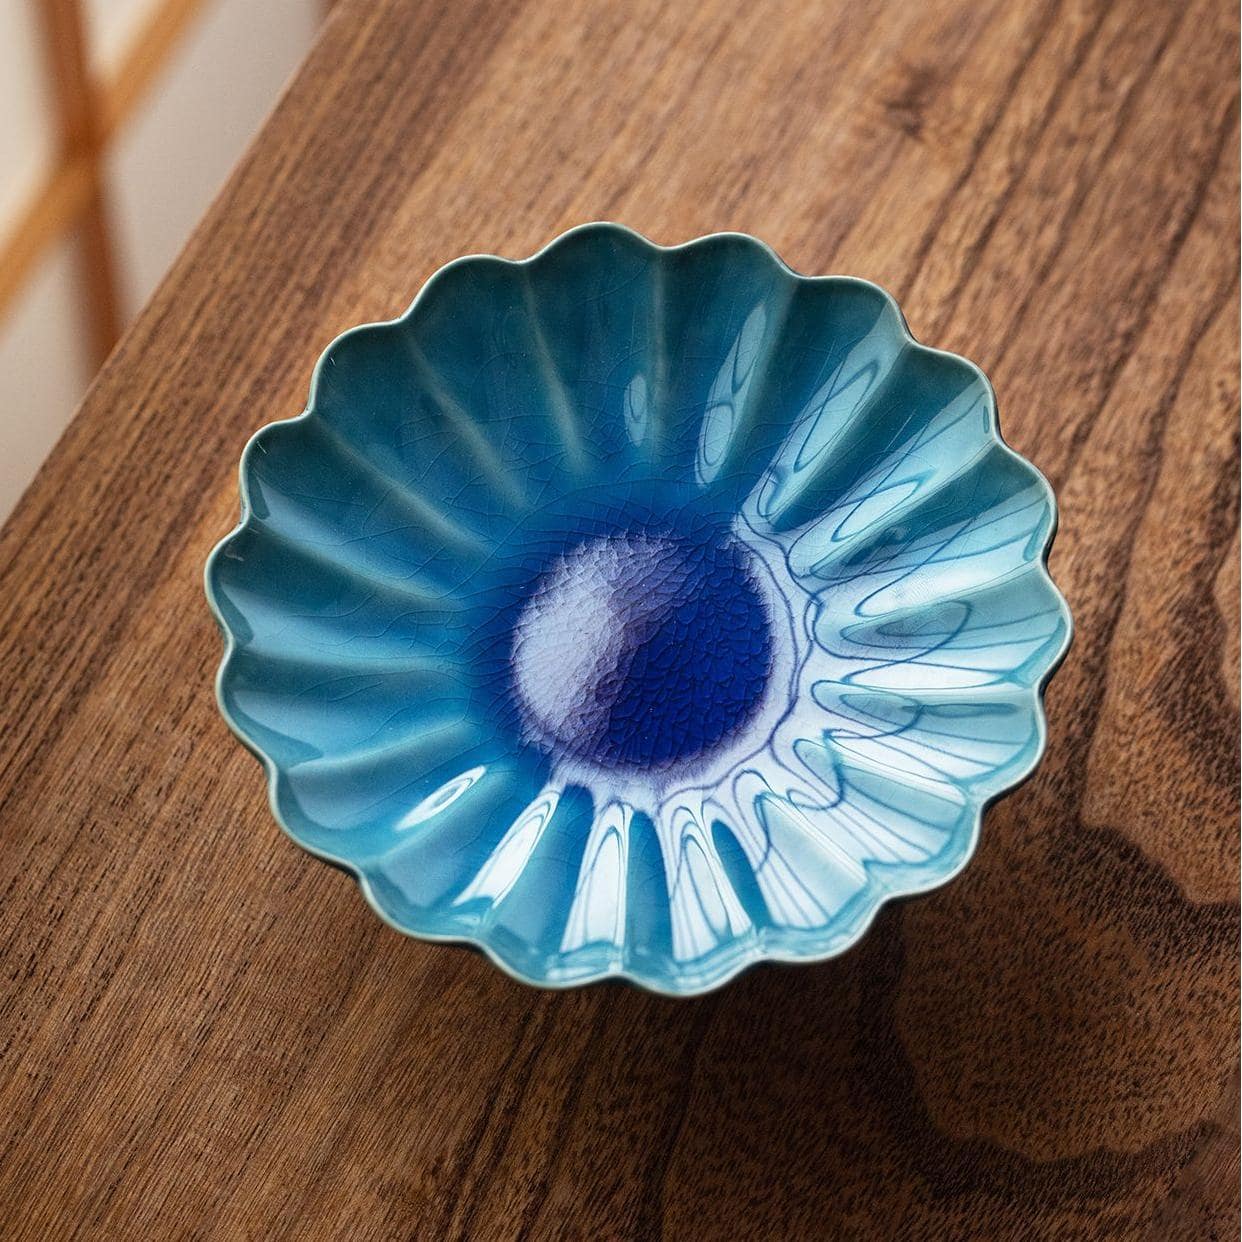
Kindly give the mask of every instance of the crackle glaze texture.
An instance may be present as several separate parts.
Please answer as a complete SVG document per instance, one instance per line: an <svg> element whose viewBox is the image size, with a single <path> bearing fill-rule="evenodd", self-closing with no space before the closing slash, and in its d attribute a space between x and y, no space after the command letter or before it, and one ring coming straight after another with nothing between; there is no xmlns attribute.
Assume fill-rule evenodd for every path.
<svg viewBox="0 0 1242 1242"><path fill-rule="evenodd" d="M1047 482L1000 441L989 383L970 362L915 344L890 297L860 279L798 277L753 238L722 234L666 250L611 224L575 229L526 263L471 256L440 271L402 319L346 332L320 360L306 414L260 431L242 459L243 521L208 563L208 593L227 638L218 696L230 724L267 764L275 813L297 842L356 873L374 907L394 926L419 936L474 942L516 976L557 987L615 975L676 994L705 991L758 959L821 959L854 943L884 899L932 888L958 871L973 851L984 806L1030 773L1045 744L1040 692L1069 642L1069 613L1045 570L1056 510Z"/></svg>

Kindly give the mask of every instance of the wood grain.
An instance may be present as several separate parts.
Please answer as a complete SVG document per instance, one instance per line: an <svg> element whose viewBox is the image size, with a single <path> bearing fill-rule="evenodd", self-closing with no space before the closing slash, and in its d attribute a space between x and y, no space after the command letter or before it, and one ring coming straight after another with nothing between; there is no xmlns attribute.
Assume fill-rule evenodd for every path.
<svg viewBox="0 0 1242 1242"><path fill-rule="evenodd" d="M0 540L0 662L6 717L1 743L0 1220L18 1237L485 1238L1236 1238L1238 1213L1238 37L1235 8L1222 0L620 5L541 0L489 5L340 0L316 49L155 298L122 342ZM301 854L271 823L259 770L217 719L210 684L220 648L200 593L201 561L236 515L236 456L252 429L300 408L316 352L342 327L396 314L439 263L471 250L525 256L573 222L614 217L668 243L725 227L758 233L801 270L854 272L889 286L922 339L972 356L996 381L1007 438L1051 477L1063 505L1053 571L1076 613L1077 643L1049 693L1050 751L1035 779L989 813L977 859L954 885L884 914L859 949L817 968L761 968L707 999L677 1003L614 987L553 996L519 987L472 954L410 942L378 924L348 879Z"/></svg>

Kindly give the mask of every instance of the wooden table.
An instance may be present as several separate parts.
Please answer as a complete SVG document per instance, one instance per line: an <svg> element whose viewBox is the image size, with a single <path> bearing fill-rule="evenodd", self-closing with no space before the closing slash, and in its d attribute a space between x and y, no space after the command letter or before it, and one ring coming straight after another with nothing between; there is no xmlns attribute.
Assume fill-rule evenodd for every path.
<svg viewBox="0 0 1242 1242"><path fill-rule="evenodd" d="M819 4L345 3L171 274L114 355L0 542L1 819L0 1232L34 1238L252 1237L1195 1238L1236 1236L1238 977L1238 128L1235 6L1228 0L1001 0ZM679 1003L607 986L558 996L521 987L472 954L410 942L378 923L347 878L300 853L271 822L259 769L217 718L210 683L220 648L199 585L203 557L236 516L236 457L254 427L299 410L316 353L342 327L396 314L438 264L467 251L525 256L571 223L616 218L665 243L728 227L765 237L799 270L856 272L894 290L921 339L975 357L996 381L1007 438L1051 477L1063 506L1053 570L1076 612L1077 644L1049 694L1050 748L1036 779L988 815L977 860L954 885L883 915L859 949L817 968L760 968L710 998Z"/></svg>

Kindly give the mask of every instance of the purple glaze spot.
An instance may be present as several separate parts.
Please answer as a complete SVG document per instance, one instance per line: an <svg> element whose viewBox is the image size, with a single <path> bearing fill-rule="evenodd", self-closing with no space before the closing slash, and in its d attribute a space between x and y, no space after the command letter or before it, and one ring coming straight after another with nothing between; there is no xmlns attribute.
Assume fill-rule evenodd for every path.
<svg viewBox="0 0 1242 1242"><path fill-rule="evenodd" d="M749 719L763 694L772 661L770 625L765 606L740 544L725 538L690 540L674 534L631 532L594 539L559 556L537 580L514 629L512 657L516 696L531 739L554 751L608 767L667 765L701 756L723 741Z"/></svg>

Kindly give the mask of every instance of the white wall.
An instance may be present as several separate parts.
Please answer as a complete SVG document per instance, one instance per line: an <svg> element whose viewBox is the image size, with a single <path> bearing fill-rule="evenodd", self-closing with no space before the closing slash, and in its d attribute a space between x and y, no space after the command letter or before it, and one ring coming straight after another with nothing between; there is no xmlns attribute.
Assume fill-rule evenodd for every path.
<svg viewBox="0 0 1242 1242"><path fill-rule="evenodd" d="M51 136L54 131L48 123L50 97L41 72L41 48L35 3L30 0L0 0L0 117L4 118L0 126L0 226L5 225L20 208L37 184L51 154Z"/></svg>
<svg viewBox="0 0 1242 1242"><path fill-rule="evenodd" d="M132 314L146 301L305 54L322 13L321 0L208 0L162 75L109 153L107 164L125 314ZM51 253L0 322L0 521L7 515L68 421L90 378L72 247L64 242ZM45 170L52 153L50 113L43 82L34 0L0 0L0 200L0 230L7 230ZM85 0L94 60L104 69L115 65L156 0Z"/></svg>
<svg viewBox="0 0 1242 1242"><path fill-rule="evenodd" d="M80 0L88 31L93 61L97 67L115 68L145 20L158 8L158 0Z"/></svg>
<svg viewBox="0 0 1242 1242"><path fill-rule="evenodd" d="M85 336L81 330L72 244L68 239L52 250L0 327L0 520L6 517L67 424L91 374Z"/></svg>

